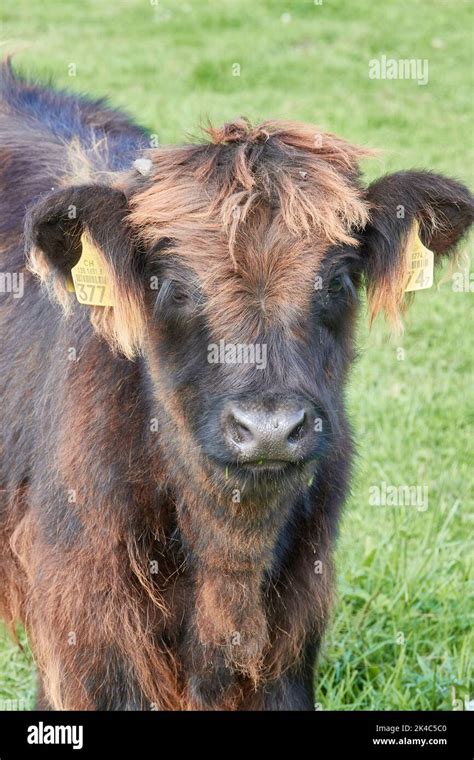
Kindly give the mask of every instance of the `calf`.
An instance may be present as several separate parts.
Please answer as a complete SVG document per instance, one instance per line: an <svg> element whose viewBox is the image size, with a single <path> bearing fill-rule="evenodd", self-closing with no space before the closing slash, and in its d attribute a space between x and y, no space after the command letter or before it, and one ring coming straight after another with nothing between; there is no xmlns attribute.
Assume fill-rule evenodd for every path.
<svg viewBox="0 0 474 760"><path fill-rule="evenodd" d="M369 152L301 123L268 122L254 128L242 119L209 132L204 144L149 149L148 134L108 106L23 81L5 64L1 73L0 144L0 243L3 272L21 276L22 291L1 294L0 607L6 622L25 626L41 679L40 705L57 709L133 710L138 709L312 709L314 663L330 609L333 580L332 554L339 515L347 490L353 445L344 407L344 386L353 354L353 331L360 288L366 286L372 319L381 309L399 323L413 248L424 243L437 261L451 252L473 219L473 198L460 183L425 171L391 174L364 188L357 165Z"/></svg>

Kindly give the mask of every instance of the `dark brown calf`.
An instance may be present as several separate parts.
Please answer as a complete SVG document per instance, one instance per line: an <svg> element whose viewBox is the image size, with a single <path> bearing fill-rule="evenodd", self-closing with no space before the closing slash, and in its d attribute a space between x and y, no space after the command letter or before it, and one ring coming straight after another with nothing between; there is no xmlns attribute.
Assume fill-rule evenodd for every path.
<svg viewBox="0 0 474 760"><path fill-rule="evenodd" d="M366 283L373 316L382 308L398 322L417 222L422 240L439 259L450 252L473 220L473 200L462 184L424 171L389 175L365 189L359 180L358 161L368 153L307 125L272 122L253 128L242 120L209 133L210 143L148 150L146 133L106 106L19 80L6 65L2 72L0 118L1 272L23 276L22 291L1 294L0 384L2 399L0 478L0 605L5 620L24 623L40 673L43 705L69 709L312 709L314 662L331 604L333 542L350 471L351 440L343 402L344 384L351 359L358 288ZM71 288L71 272L85 247L85 256L98 255L113 306L81 305Z"/></svg>

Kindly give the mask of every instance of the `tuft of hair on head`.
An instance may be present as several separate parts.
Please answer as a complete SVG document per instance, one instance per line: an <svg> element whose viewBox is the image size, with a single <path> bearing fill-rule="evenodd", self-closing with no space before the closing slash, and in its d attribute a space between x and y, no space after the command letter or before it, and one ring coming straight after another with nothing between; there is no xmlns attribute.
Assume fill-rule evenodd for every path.
<svg viewBox="0 0 474 760"><path fill-rule="evenodd" d="M208 223L215 228L221 227L227 236L228 248L236 269L238 265L235 251L239 233L258 226L263 217L274 220L293 237L311 242L318 236L330 244L341 243L358 245L354 232L364 227L368 219L368 207L359 184L359 161L375 155L374 151L351 144L312 125L286 121L266 121L254 127L247 119L241 118L218 127L207 125L204 129L208 142L148 152L154 166L153 174L133 195L130 220L149 239L175 236L166 218L170 212L170 194L173 199L173 224L183 227L193 222Z"/></svg>
<svg viewBox="0 0 474 760"><path fill-rule="evenodd" d="M262 144L272 139L287 147L301 150L325 159L341 171L346 171L351 174L358 173L358 164L362 159L373 157L377 152L372 149L352 144L332 133L326 132L317 126L301 122L289 121L269 120L254 126L245 116L234 121L226 123L220 127L215 127L210 124L203 128L203 132L208 135L213 145L223 145L235 143Z"/></svg>
<svg viewBox="0 0 474 760"><path fill-rule="evenodd" d="M244 141L251 143L265 142L269 139L270 135L264 124L252 127L251 121L244 117L235 121L226 123L219 127L215 127L211 124L203 128L204 133L208 135L212 143L216 145L227 144Z"/></svg>
<svg viewBox="0 0 474 760"><path fill-rule="evenodd" d="M372 150L353 145L338 137L310 125L293 122L268 121L256 126L243 118L216 129L210 126L205 130L214 145L221 147L233 146L234 152L227 179L221 178L215 202L220 206L223 221L229 232L229 248L232 253L239 228L250 212L263 203L278 208L285 226L292 235L310 238L315 235L322 235L331 243L357 244L352 232L365 226L368 219L367 208L361 197L357 183L360 161L375 154ZM218 156L201 168L200 176L208 178L217 173Z"/></svg>

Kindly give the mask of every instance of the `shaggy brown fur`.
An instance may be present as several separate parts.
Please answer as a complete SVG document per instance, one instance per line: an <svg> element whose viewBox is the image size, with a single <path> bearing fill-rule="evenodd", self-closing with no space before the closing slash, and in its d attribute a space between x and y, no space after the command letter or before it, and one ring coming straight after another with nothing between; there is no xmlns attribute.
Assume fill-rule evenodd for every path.
<svg viewBox="0 0 474 760"><path fill-rule="evenodd" d="M311 709L314 661L329 614L333 586L332 547L349 477L352 447L343 401L344 385L351 358L357 289L365 278L374 313L384 306L395 320L401 307L406 241L417 218L424 242L440 256L450 251L472 221L472 199L462 184L424 172L391 175L365 189L359 180L358 161L369 153L308 125L268 122L254 128L242 119L209 132L210 143L148 150L144 132L102 104L75 98L18 80L6 67L1 80L0 137L1 241L3 269L25 275L25 297L1 296L0 392L4 401L0 453L0 600L2 615L12 625L24 623L41 677L44 704L60 709ZM245 471L229 451L223 430L229 402L269 412L291 399L323 418L324 430L294 464L279 472ZM114 307L82 307L66 288L72 266L79 260L83 231L98 249L108 274ZM220 342L266 345L268 364L262 372L250 365L209 364L208 345ZM143 177L132 165L137 156L151 159L151 173ZM55 305L26 268L26 262L48 291ZM401 220L394 211L402 203L407 211Z"/></svg>

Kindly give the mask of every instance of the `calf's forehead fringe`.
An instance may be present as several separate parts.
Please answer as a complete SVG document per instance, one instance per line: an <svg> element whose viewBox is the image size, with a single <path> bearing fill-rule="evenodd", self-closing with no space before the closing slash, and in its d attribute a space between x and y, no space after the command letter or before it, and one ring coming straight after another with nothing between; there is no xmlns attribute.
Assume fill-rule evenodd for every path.
<svg viewBox="0 0 474 760"><path fill-rule="evenodd" d="M226 248L234 267L238 267L238 249L245 250L250 241L264 240L272 226L277 228L280 239L286 236L289 246L306 250L319 239L324 246L339 243L355 243L351 233L367 224L368 208L358 181L360 159L373 155L371 150L352 145L337 136L319 131L317 127L295 122L265 122L255 128L242 119L219 128L209 127L206 132L211 141L200 144L155 149L147 152L153 166L148 177L139 177L130 192L130 223L148 244L153 244L164 238L176 239L180 251L192 259L211 257Z"/></svg>

